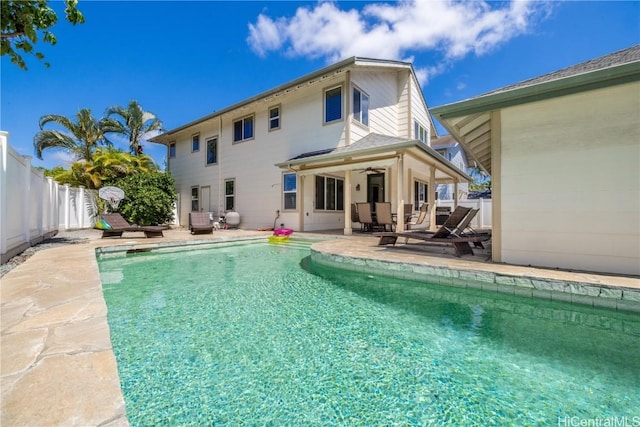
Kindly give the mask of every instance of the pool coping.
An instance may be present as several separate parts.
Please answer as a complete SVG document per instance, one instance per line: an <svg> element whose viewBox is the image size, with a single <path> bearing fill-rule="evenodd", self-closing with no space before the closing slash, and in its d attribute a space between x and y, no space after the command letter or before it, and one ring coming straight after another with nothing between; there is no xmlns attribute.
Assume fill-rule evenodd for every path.
<svg viewBox="0 0 640 427"><path fill-rule="evenodd" d="M225 231L203 236L193 236L184 230L167 230L163 240L142 238L100 239L98 231L89 242L40 251L3 277L1 285L1 352L0 375L2 390L0 425L91 425L108 427L129 426L110 336L107 314L98 267L98 253L108 256L117 256L128 251L148 250L157 251L174 250L178 247L199 248L223 243L262 240L269 236L270 232ZM582 302L590 305L588 298L609 303L606 307L623 310L625 306L609 295L634 295L640 299L640 279L624 277L560 272L552 272L557 278L544 276L548 273L542 270L423 255L411 255L379 247L371 237L326 235L310 233L299 233L303 238L326 239L311 245L312 257L336 267L381 273L416 280L437 279L439 283L460 287L467 278L474 284L466 285L494 293L512 289L517 296L523 288L525 296L558 298L573 293L554 290L553 286L561 286L564 291L575 289L566 285L575 282L594 292L599 289L597 296L587 295ZM523 279L530 280L530 286L521 284Z"/></svg>
<svg viewBox="0 0 640 427"><path fill-rule="evenodd" d="M424 255L413 256L408 253L377 246L375 242L361 242L363 246L357 250L346 248L344 244L330 241L315 243L311 248L311 257L314 262L336 268L403 279L422 281L460 288L471 288L491 292L497 292L526 297L547 299L588 306L640 313L640 279L591 273L559 271L536 268L495 264L466 262L462 260L447 260L430 258L429 264L424 262Z"/></svg>

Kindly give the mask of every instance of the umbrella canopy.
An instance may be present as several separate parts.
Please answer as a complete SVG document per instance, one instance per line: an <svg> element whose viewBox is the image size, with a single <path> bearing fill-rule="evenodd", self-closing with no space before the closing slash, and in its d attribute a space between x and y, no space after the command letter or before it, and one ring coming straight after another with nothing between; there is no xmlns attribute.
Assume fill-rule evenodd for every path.
<svg viewBox="0 0 640 427"><path fill-rule="evenodd" d="M105 200L110 201L119 201L123 199L125 195L124 191L117 187L111 186L107 186L100 189L98 193L99 197Z"/></svg>

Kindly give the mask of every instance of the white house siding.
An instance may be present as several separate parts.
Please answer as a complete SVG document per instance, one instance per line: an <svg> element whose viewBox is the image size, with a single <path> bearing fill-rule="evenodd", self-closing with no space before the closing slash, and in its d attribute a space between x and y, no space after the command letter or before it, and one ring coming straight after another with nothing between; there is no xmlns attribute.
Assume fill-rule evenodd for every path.
<svg viewBox="0 0 640 427"><path fill-rule="evenodd" d="M222 117L222 131L218 129L220 118L216 117L182 131L176 141L176 157L170 160L170 170L177 183L181 201L180 208L180 224L186 224L191 207L191 187L211 186L211 210L217 213L224 213L224 180L235 179L235 208L241 217L241 227L249 229L256 228L273 227L277 209L280 213L277 223L296 229L300 228L299 211L284 211L282 204L282 170L274 165L305 152L344 145L345 120L329 125L323 125L323 104L324 90L339 84L344 84L344 76L328 78L310 87L306 87L272 99L258 101L241 110L225 113ZM306 196L305 209L309 214L305 221L319 228L334 222L331 218L337 216L343 217L343 213L314 213L313 208L313 182L307 178L305 192ZM254 139L233 143L233 121L255 114L254 129ZM218 134L218 165L205 167L206 139ZM279 104L281 111L281 129L268 131L268 108ZM200 131L200 152L191 153L191 135Z"/></svg>
<svg viewBox="0 0 640 427"><path fill-rule="evenodd" d="M501 181L502 261L509 263L640 275L640 126L638 120L640 116L640 83L631 83L508 108L502 110L502 174Z"/></svg>
<svg viewBox="0 0 640 427"><path fill-rule="evenodd" d="M425 143L429 144L431 138L432 124L429 113L427 110L425 102L421 92L420 87L416 80L412 79L410 84L411 86L411 112L412 116L411 123L411 133L408 138L415 139L418 137L414 134L414 121L417 120L425 129L428 133Z"/></svg>
<svg viewBox="0 0 640 427"><path fill-rule="evenodd" d="M398 100L397 73L386 71L368 71L354 70L351 75L352 85L356 86L369 95L369 127L367 128L361 125L354 120L354 125L351 126L352 138L353 143L372 132L387 135L398 135ZM348 95L352 96L352 92Z"/></svg>
<svg viewBox="0 0 640 427"><path fill-rule="evenodd" d="M410 101L409 103L410 95L410 80L411 73L406 70L397 72L398 110L398 137L413 139L413 120L411 114Z"/></svg>

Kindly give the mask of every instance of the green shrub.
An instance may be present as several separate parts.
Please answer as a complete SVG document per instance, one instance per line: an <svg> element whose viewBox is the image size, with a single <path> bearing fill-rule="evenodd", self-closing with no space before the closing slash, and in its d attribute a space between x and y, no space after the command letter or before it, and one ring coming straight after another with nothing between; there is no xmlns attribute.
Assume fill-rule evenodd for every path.
<svg viewBox="0 0 640 427"><path fill-rule="evenodd" d="M173 219L173 211L177 196L175 189L175 181L169 173L157 172L142 172L129 175L115 181L111 184L122 189L125 193L125 197L120 203L117 210L130 223L141 225L156 225L170 223Z"/></svg>

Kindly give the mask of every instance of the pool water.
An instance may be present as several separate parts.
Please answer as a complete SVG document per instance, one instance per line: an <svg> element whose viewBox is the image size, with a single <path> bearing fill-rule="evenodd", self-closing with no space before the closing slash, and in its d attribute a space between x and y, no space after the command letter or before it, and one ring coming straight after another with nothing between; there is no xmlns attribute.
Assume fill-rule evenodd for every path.
<svg viewBox="0 0 640 427"><path fill-rule="evenodd" d="M149 253L99 260L111 334L129 421L132 426L242 425L281 426L423 426L556 425L567 416L588 419L639 416L640 401L640 315L465 289L455 288L325 268L310 264L308 247L254 243L168 253Z"/></svg>

